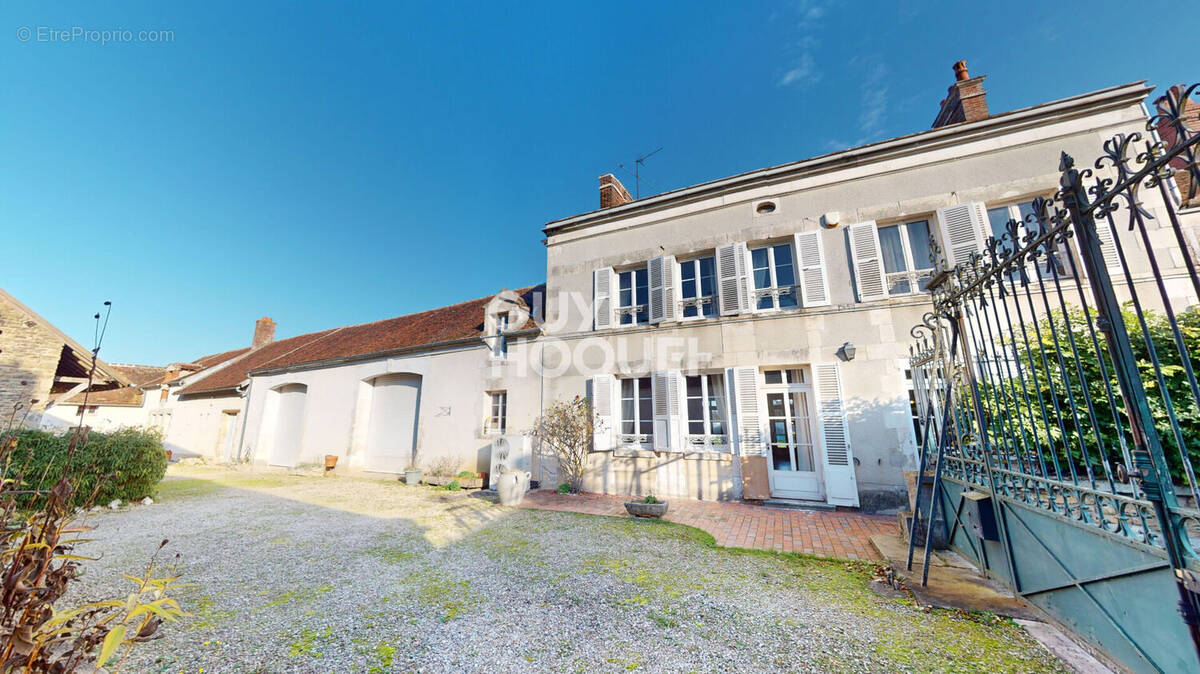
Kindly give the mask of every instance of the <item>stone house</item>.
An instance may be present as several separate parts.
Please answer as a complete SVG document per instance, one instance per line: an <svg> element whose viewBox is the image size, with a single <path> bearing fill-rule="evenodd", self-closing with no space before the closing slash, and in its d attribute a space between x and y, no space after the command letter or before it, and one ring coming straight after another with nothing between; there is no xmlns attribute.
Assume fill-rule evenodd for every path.
<svg viewBox="0 0 1200 674"><path fill-rule="evenodd" d="M275 342L236 361L235 365L180 390L180 397L219 396L237 388L245 390L245 425L235 442L237 457L282 467L321 462L326 455L338 456L340 465L376 472L397 473L414 464L429 468L441 462L458 470L488 471L493 438L531 427L543 402L540 377L518 366L531 361L531 348L537 337L544 286L538 285L382 321L330 329Z"/></svg>
<svg viewBox="0 0 1200 674"><path fill-rule="evenodd" d="M6 427L10 422L37 427L47 407L57 398L72 395L86 388L93 357L91 350L84 347L6 291L0 288L0 428ZM95 365L94 384L99 388L111 388L129 385L130 381L123 371L99 359Z"/></svg>
<svg viewBox="0 0 1200 674"><path fill-rule="evenodd" d="M989 113L982 77L971 77L962 62L930 130L633 200L613 175L600 177L601 209L545 224L548 294L544 349L563 360L560 375L547 379L548 400L585 393L594 401L597 431L586 487L589 491L710 499L782 499L875 509L901 506L906 498L902 471L915 468L917 422L907 361L910 329L932 308L925 287L936 267L950 266L983 249L988 238L1031 212L1031 202L1058 189L1060 151L1090 161L1101 153L1101 143L1116 133L1146 132L1145 83L1127 84L1000 114ZM1178 266L1165 274L1181 296L1191 295L1180 256L1159 256ZM1148 271L1136 234L1120 232L1134 271ZM1062 274L1075 267L1077 252L1066 244L1052 257ZM1170 231L1153 231L1153 245L1178 249ZM1104 229L1102 249L1113 257L1112 231ZM1146 206L1155 212L1157 195L1150 194Z"/></svg>

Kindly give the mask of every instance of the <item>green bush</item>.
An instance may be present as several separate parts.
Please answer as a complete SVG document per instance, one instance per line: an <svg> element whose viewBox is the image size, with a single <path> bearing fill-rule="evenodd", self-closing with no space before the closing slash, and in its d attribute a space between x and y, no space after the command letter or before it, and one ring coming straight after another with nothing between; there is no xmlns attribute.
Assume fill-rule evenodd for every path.
<svg viewBox="0 0 1200 674"><path fill-rule="evenodd" d="M451 491L457 491L461 490L461 486L459 482L455 479L444 485L439 488L441 489Z"/></svg>
<svg viewBox="0 0 1200 674"><path fill-rule="evenodd" d="M458 473L457 477L465 479L473 479L479 476L474 472L465 470Z"/></svg>
<svg viewBox="0 0 1200 674"><path fill-rule="evenodd" d="M113 500L132 501L152 495L166 472L167 462L160 433L153 430L130 428L108 433L91 432L75 451L68 464L70 442L73 430L58 434L34 430L25 430L17 432L17 445L3 469L4 478L22 477L27 489L48 489L65 476L73 479L75 490L71 506L106 504Z"/></svg>
<svg viewBox="0 0 1200 674"><path fill-rule="evenodd" d="M979 388L993 446L1008 446L1013 461L1018 461L1016 448L1028 453L1027 461L1038 462L1038 449L1052 473L1056 461L1062 473L1068 475L1071 465L1082 475L1089 466L1098 477L1104 475L1099 448L1101 442L1111 463L1122 462L1121 439L1130 449L1134 446L1120 389L1104 337L1097 333L1101 350L1098 354L1088 329L1087 317L1078 309L1056 312L997 344L994 352L1016 351L1020 367L996 364ZM1192 393L1170 324L1165 314L1147 309L1143 317L1161 368L1167 396L1159 385L1142 326L1131 305L1126 304L1122 311L1156 431L1160 438L1173 479L1178 483L1186 483L1182 455L1187 455L1191 464L1200 468L1200 408ZM1194 372L1200 373L1200 312L1188 310L1177 315L1177 323ZM1172 427L1165 402L1169 396L1183 441L1182 449ZM1118 412L1114 418L1107 396L1111 391ZM1088 448L1086 459L1080 447L1081 441ZM1093 405L1090 413L1085 402L1090 398ZM1070 338L1074 338L1075 352L1071 353Z"/></svg>
<svg viewBox="0 0 1200 674"><path fill-rule="evenodd" d="M562 483L556 488L557 493L561 494L565 494L570 493L571 489L570 485L566 483Z"/></svg>

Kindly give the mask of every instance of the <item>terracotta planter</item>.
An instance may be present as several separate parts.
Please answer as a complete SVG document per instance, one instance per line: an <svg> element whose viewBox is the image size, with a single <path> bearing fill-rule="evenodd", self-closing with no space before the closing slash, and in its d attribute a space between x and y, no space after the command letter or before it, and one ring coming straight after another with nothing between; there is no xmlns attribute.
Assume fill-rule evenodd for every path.
<svg viewBox="0 0 1200 674"><path fill-rule="evenodd" d="M324 466L326 471L329 471L335 469L337 464L338 459L338 455L324 455Z"/></svg>
<svg viewBox="0 0 1200 674"><path fill-rule="evenodd" d="M166 449L168 450L164 450L168 462L172 461L172 457L173 455L172 450Z"/></svg>
<svg viewBox="0 0 1200 674"><path fill-rule="evenodd" d="M668 502L646 503L639 501L626 501L624 505L628 513L633 516L643 518L652 518L657 519L662 517L667 513L668 507Z"/></svg>

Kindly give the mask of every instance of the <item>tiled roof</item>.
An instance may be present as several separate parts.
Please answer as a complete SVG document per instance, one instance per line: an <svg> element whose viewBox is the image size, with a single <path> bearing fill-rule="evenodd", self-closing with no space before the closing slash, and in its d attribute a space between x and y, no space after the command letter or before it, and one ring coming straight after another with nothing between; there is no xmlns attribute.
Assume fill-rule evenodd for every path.
<svg viewBox="0 0 1200 674"><path fill-rule="evenodd" d="M435 309L374 322L312 333L270 343L241 357L226 367L182 389L181 393L186 394L224 390L239 386L253 370L290 366L336 358L351 357L483 336L484 309L493 295ZM543 284L515 290L528 306L533 304L532 292L545 289ZM534 327L531 319L520 329Z"/></svg>
<svg viewBox="0 0 1200 674"><path fill-rule="evenodd" d="M180 394L190 394L225 390L235 388L245 380L248 372L253 369L260 368L279 360L301 347L330 334L332 329L298 336L269 343L257 349L249 351L244 355L231 362L225 367L181 389Z"/></svg>
<svg viewBox="0 0 1200 674"><path fill-rule="evenodd" d="M200 365L202 369L210 368L242 355L249 351L249 347L242 348L205 356L190 362Z"/></svg>
<svg viewBox="0 0 1200 674"><path fill-rule="evenodd" d="M87 394L87 405L120 405L141 406L143 399L143 392L139 386L127 386L118 388L98 391L94 390ZM83 405L85 394L81 392L69 399L59 402L62 404Z"/></svg>
<svg viewBox="0 0 1200 674"><path fill-rule="evenodd" d="M130 381L132 385L136 387L149 385L160 382L166 373L167 367L156 366L121 364L112 364L113 368L123 373Z"/></svg>

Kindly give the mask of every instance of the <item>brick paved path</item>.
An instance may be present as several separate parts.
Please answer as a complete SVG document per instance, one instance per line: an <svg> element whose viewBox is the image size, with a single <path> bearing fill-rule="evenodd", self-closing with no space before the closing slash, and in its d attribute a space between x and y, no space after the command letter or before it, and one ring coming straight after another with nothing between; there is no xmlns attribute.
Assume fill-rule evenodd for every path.
<svg viewBox="0 0 1200 674"><path fill-rule="evenodd" d="M880 558L869 541L870 536L881 533L899 534L894 518L850 512L824 512L766 507L739 502L712 502L681 499L672 499L669 504L667 520L699 528L713 535L717 545L804 553L827 557L874 560ZM627 517L623 497L592 494L564 495L545 490L528 493L521 507Z"/></svg>

